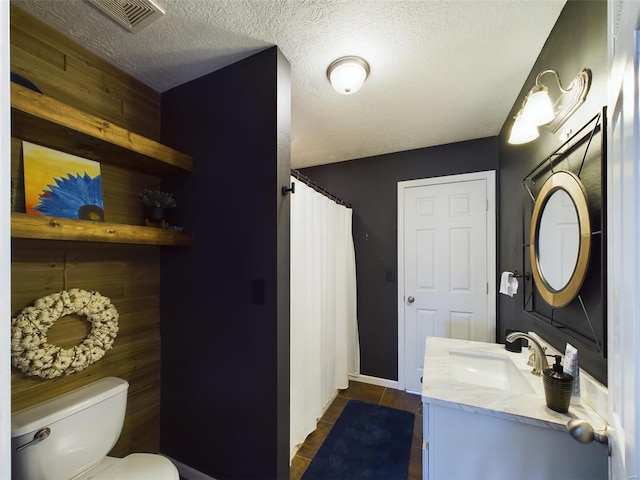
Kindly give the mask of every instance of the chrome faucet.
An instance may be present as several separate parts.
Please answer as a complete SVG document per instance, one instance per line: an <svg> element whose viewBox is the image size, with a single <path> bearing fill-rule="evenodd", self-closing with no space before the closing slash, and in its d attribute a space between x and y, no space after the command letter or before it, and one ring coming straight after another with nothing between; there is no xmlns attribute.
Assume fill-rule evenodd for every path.
<svg viewBox="0 0 640 480"><path fill-rule="evenodd" d="M506 340L510 343L518 339L525 339L530 342L534 349L534 367L531 372L533 374L537 376L541 375L543 371L549 368L545 353L545 350L535 338L523 332L513 332L506 336Z"/></svg>

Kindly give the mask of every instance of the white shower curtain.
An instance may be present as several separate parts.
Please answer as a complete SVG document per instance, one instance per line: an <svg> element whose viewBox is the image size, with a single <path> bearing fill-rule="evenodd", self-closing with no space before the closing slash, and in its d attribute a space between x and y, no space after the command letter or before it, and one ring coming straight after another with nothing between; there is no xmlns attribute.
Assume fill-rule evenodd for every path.
<svg viewBox="0 0 640 480"><path fill-rule="evenodd" d="M356 310L356 282L355 257L352 233L352 210L338 204L292 177L296 191L291 197L291 317L290 381L291 385L290 416L290 455L291 459L308 434L315 430L317 421L338 389L348 388L348 374L359 374L360 360Z"/></svg>

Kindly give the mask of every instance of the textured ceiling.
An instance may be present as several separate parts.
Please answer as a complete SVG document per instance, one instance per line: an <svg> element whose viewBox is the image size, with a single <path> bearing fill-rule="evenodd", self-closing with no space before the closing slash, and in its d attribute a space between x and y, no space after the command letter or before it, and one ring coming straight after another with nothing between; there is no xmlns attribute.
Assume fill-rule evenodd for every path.
<svg viewBox="0 0 640 480"><path fill-rule="evenodd" d="M14 3L160 92L221 68L276 44L292 64L292 167L297 168L497 135L507 116L566 0L453 1L449 0L400 1L296 0L156 0L167 14L141 32L132 35L95 8L82 0L12 0ZM326 68L336 57L358 54L371 64L371 73L360 92L346 97L335 93L326 79Z"/></svg>

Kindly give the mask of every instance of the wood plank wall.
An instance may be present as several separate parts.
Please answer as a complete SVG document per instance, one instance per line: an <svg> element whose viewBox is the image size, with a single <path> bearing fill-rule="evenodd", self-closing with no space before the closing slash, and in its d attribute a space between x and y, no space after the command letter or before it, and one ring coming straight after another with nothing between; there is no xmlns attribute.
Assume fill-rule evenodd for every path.
<svg viewBox="0 0 640 480"><path fill-rule="evenodd" d="M132 130L151 139L159 140L160 132L160 94L149 87L118 69L78 44L67 38L15 6L11 5L10 31L11 39L11 70L33 81L46 95Z"/></svg>
<svg viewBox="0 0 640 480"><path fill-rule="evenodd" d="M26 376L16 369L12 369L12 410L16 411L106 376L117 376L130 382L126 420L122 435L110 455L122 456L134 451L158 452L160 431L160 247L12 239L12 311L14 315L38 298L64 289L77 288L97 291L109 297L120 313L120 331L113 348L100 360L81 372L51 380ZM156 92L12 5L11 10L11 70L31 80L47 95L110 121L155 140L160 140L160 95ZM161 179L102 164L105 221L142 225L142 208L137 202L137 193L144 188L158 187ZM78 344L88 332L88 323L70 315L58 321L49 332L49 342L65 347ZM14 211L24 212L23 176L20 138L12 140L12 195Z"/></svg>

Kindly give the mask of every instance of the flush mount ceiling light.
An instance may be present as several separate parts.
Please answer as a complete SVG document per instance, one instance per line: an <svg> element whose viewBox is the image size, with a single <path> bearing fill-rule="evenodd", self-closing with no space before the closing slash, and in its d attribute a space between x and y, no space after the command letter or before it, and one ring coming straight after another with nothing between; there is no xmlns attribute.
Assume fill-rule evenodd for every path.
<svg viewBox="0 0 640 480"><path fill-rule="evenodd" d="M511 144L525 143L538 137L537 127L547 124L547 128L552 134L557 131L585 100L590 88L591 78L591 71L585 68L574 78L568 87L563 87L560 77L557 71L553 69L547 69L537 75L535 85L526 96L521 109L516 116L509 140ZM550 72L555 78L560 95L555 104L551 100L548 87L541 82L541 77ZM536 129L535 136L531 129Z"/></svg>
<svg viewBox="0 0 640 480"><path fill-rule="evenodd" d="M327 76L334 89L339 93L345 95L349 95L358 91L362 86L370 71L369 65L365 60L360 57L354 56L346 56L337 59L330 64L327 70Z"/></svg>

